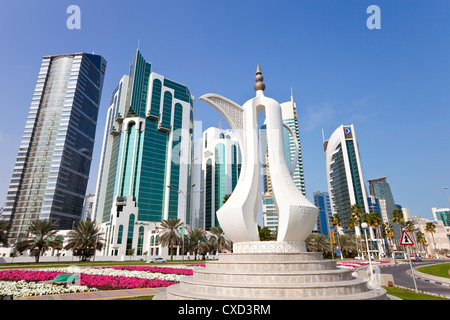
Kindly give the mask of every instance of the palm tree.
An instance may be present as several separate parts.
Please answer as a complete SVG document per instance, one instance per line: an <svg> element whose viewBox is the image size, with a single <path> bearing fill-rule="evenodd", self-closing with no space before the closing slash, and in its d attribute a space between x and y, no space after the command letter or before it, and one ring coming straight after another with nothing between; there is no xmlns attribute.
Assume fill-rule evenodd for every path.
<svg viewBox="0 0 450 320"><path fill-rule="evenodd" d="M197 259L197 254L203 250L206 245L207 239L201 228L195 228L193 229L189 229L188 231L189 243L189 247L194 253L195 259Z"/></svg>
<svg viewBox="0 0 450 320"><path fill-rule="evenodd" d="M341 252L345 252L347 255L348 256L352 255L352 253L356 253L356 244L355 240L352 236L347 234L342 234L344 235L339 235L337 236L341 246Z"/></svg>
<svg viewBox="0 0 450 320"><path fill-rule="evenodd" d="M392 240L394 237L395 236L392 225L388 223L386 223L382 225L382 237L388 239L388 245L389 243L388 249L389 255L391 254Z"/></svg>
<svg viewBox="0 0 450 320"><path fill-rule="evenodd" d="M404 222L404 218L402 210L397 208L393 210L391 219L392 221L393 222L398 224L400 228L400 232L401 231L403 230L403 226L402 222Z"/></svg>
<svg viewBox="0 0 450 320"><path fill-rule="evenodd" d="M359 252L358 243L360 243L361 242L357 240L356 227L358 227L360 231L360 238L361 236L361 229L360 224L361 216L362 216L364 212L359 204L355 204L351 206L350 211L353 217L356 219L356 223L352 222L352 224L355 224L354 229L355 227L355 236L358 254L359 256Z"/></svg>
<svg viewBox="0 0 450 320"><path fill-rule="evenodd" d="M352 215L349 219L348 224L348 229L355 229L355 239L356 249L359 256L358 244L357 246L358 241L357 237L356 228L359 227L359 223L356 217Z"/></svg>
<svg viewBox="0 0 450 320"><path fill-rule="evenodd" d="M211 228L209 232L212 234L209 239L213 245L213 246L217 252L223 252L224 249L229 250L231 249L231 242L225 235L225 234L220 226L216 226Z"/></svg>
<svg viewBox="0 0 450 320"><path fill-rule="evenodd" d="M431 234L432 236L434 247L435 252L437 250L436 245L434 238L434 234L436 231L436 227L434 223L432 222L427 222L425 228L425 232L427 232Z"/></svg>
<svg viewBox="0 0 450 320"><path fill-rule="evenodd" d="M96 250L102 250L104 243L103 244L104 239L101 237L102 233L97 225L94 221L81 221L76 224L73 230L68 233L68 241L64 249L67 250L72 250L74 254L82 257L82 261L87 261L88 258L94 255Z"/></svg>
<svg viewBox="0 0 450 320"><path fill-rule="evenodd" d="M274 235L267 226L262 227L262 229L258 224L258 230L260 241L271 241L276 239L274 236Z"/></svg>
<svg viewBox="0 0 450 320"><path fill-rule="evenodd" d="M3 244L4 247L8 247L8 239L7 234L11 226L11 224L9 221L3 220L1 221L0 222L0 243Z"/></svg>
<svg viewBox="0 0 450 320"><path fill-rule="evenodd" d="M338 227L342 226L342 224L340 216L337 214L333 214L330 218L330 224L334 226L335 230L337 231L337 235L339 234L338 229ZM339 242L339 237L337 237L338 241L339 248L341 248L341 244ZM341 258L343 258L342 249L341 251Z"/></svg>
<svg viewBox="0 0 450 320"><path fill-rule="evenodd" d="M307 251L312 252L330 252L329 248L330 246L330 242L327 236L317 233L311 233L307 238L305 241L307 249Z"/></svg>
<svg viewBox="0 0 450 320"><path fill-rule="evenodd" d="M170 246L171 260L173 260L173 249L174 245L178 245L181 244L181 235L180 230L182 223L180 219L174 218L170 218L162 221L160 227L162 231L160 236L159 241L162 246Z"/></svg>
<svg viewBox="0 0 450 320"><path fill-rule="evenodd" d="M370 213L365 213L362 219L362 221L367 223L371 228L375 229L375 233L380 220L379 221L379 216L377 212L374 212ZM372 251L373 253L374 251L373 240L370 240L370 244ZM377 237L377 234L375 234L375 241ZM369 252L368 254L369 258L370 258ZM370 231L369 234L370 236Z"/></svg>
<svg viewBox="0 0 450 320"><path fill-rule="evenodd" d="M225 194L223 198L223 202L221 203L225 204L229 198L230 198L231 194Z"/></svg>
<svg viewBox="0 0 450 320"><path fill-rule="evenodd" d="M380 246L378 243L378 239L380 239L381 242L381 230L380 228L382 224L381 217L378 212L371 212L371 220L376 231L376 235L375 236L377 244L379 257L381 253Z"/></svg>
<svg viewBox="0 0 450 320"><path fill-rule="evenodd" d="M46 251L52 248L60 246L60 242L54 240L57 233L56 226L56 222L48 219L46 220L38 220L32 220L28 228L28 239L18 243L14 247L18 252L22 252L26 250L31 250L38 249L35 259L36 263L38 263L41 255Z"/></svg>
<svg viewBox="0 0 450 320"><path fill-rule="evenodd" d="M424 234L419 230L418 230L415 235L417 242L417 243L422 245L422 252L425 252L425 247L427 244L427 242Z"/></svg>
<svg viewBox="0 0 450 320"><path fill-rule="evenodd" d="M412 233L412 234L414 241L414 250L417 251L416 245L417 243L414 232L415 228L413 221L409 220L405 222L405 230L410 233Z"/></svg>

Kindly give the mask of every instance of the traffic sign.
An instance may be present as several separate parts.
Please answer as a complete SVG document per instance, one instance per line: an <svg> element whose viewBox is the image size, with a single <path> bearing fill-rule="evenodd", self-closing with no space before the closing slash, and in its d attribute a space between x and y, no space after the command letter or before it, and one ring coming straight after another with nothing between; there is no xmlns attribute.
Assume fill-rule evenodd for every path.
<svg viewBox="0 0 450 320"><path fill-rule="evenodd" d="M405 246L410 245L414 245L414 243L409 236L406 231L407 230L403 230L403 232L400 239L400 245Z"/></svg>

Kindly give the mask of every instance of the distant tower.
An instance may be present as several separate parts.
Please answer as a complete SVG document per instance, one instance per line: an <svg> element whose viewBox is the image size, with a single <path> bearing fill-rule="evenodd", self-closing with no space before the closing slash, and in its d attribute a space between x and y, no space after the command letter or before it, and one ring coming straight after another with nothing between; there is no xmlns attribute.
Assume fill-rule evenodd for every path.
<svg viewBox="0 0 450 320"><path fill-rule="evenodd" d="M397 223L392 223L392 218L393 210L396 209L396 206L392 192L388 182L387 181L387 177L382 177L380 178L368 180L369 184L370 194L377 198L385 200L386 204L386 211L389 223L393 224L394 236L397 240L401 235L401 231Z"/></svg>
<svg viewBox="0 0 450 320"><path fill-rule="evenodd" d="M367 197L367 193L364 182L358 145L355 132L353 125L345 126L342 125L334 131L329 140L324 142L328 187L331 205L333 214L339 214L341 218L343 232L353 233L348 228L348 222L351 215L350 207L355 204L360 205L364 212L369 212Z"/></svg>
<svg viewBox="0 0 450 320"><path fill-rule="evenodd" d="M239 178L241 156L238 142L233 131L211 127L204 131L200 148L197 144L194 159L200 158L201 166L194 164L195 169L193 174L196 179L192 181L197 185L201 186L201 195L192 194L192 198L197 200L192 206L192 212L201 212L202 216L196 219L201 222L196 226L208 231L213 227L218 225L216 211L222 207L225 195L229 195L233 192ZM202 173L196 173L199 169Z"/></svg>
<svg viewBox="0 0 450 320"><path fill-rule="evenodd" d="M54 56L44 56L36 85L8 192L7 198L1 218L11 220L10 236L13 244L27 237L27 230L31 220L40 219L51 219L58 222L58 229L71 229L74 221L79 221L81 218L91 164L98 113L106 65L105 59L100 56L82 53Z"/></svg>
<svg viewBox="0 0 450 320"><path fill-rule="evenodd" d="M332 214L331 206L328 192L315 191L313 194L314 198L314 203L319 209L319 214L317 222L317 231L322 234L329 236L330 228L330 217Z"/></svg>

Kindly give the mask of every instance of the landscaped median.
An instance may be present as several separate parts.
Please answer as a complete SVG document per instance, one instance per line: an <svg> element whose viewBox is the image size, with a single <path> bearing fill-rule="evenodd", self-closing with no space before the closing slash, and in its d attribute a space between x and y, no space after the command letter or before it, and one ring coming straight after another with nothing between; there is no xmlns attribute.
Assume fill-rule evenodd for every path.
<svg viewBox="0 0 450 320"><path fill-rule="evenodd" d="M74 267L64 268L53 268L26 270L22 269L14 270L0 270L0 295L12 295L15 297L68 293L75 292L84 292L100 290L165 287L179 282L181 277L185 275L192 275L195 268L201 268L205 265L178 265L165 267L153 266L118 266L108 267L75 269L79 275L79 283L74 284L70 283L56 284L50 282L59 275L74 273Z"/></svg>

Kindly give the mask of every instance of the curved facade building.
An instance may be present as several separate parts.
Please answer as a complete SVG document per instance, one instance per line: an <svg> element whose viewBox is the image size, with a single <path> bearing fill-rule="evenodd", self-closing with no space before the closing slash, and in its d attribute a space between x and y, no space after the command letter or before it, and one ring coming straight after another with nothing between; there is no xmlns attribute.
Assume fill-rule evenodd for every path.
<svg viewBox="0 0 450 320"><path fill-rule="evenodd" d="M102 223L106 241L104 255L125 255L127 250L134 249L134 253L139 256L146 252L151 255L158 255L162 254L158 241L158 228L161 221L170 218L178 218L183 222L190 223L190 213L191 172L194 104L194 99L186 86L179 84L151 71L151 64L145 61L138 49L128 75L123 77L111 97L108 113L96 192L95 215L97 221Z"/></svg>
<svg viewBox="0 0 450 320"><path fill-rule="evenodd" d="M342 125L334 131L329 140L324 142L328 187L331 205L333 214L339 214L342 222L342 230L346 233L353 233L353 231L348 229L348 221L351 216L350 208L354 204L359 204L365 212L369 212L367 197L367 193L364 182L358 145L355 132L353 125L344 126Z"/></svg>

